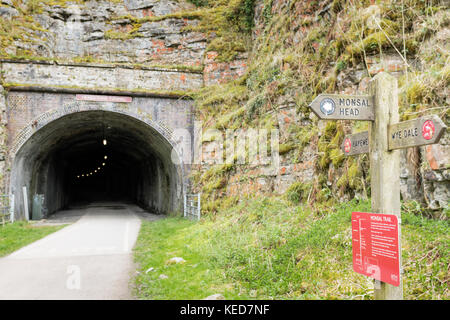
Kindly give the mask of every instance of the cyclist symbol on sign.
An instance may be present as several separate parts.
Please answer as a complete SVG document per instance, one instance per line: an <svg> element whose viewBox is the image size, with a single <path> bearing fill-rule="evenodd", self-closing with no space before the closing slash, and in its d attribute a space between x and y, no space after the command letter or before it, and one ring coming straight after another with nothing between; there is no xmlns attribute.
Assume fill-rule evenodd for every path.
<svg viewBox="0 0 450 320"><path fill-rule="evenodd" d="M428 120L424 122L422 129L422 134L425 139L428 140L432 139L433 135L434 137L435 128L434 123L430 120Z"/></svg>
<svg viewBox="0 0 450 320"><path fill-rule="evenodd" d="M352 144L350 139L348 137L347 139L345 139L344 146L344 150L347 154L348 153L351 151L351 146Z"/></svg>
<svg viewBox="0 0 450 320"><path fill-rule="evenodd" d="M320 104L320 109L322 113L326 115L330 115L334 113L335 109L335 103L332 99L328 98L326 98L322 100Z"/></svg>

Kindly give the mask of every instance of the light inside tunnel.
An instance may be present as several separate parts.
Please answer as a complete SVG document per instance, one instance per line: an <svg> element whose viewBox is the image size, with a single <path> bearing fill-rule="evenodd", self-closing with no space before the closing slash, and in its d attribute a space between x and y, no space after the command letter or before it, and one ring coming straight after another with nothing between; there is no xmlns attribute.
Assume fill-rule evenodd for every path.
<svg viewBox="0 0 450 320"><path fill-rule="evenodd" d="M182 190L183 186L182 169L171 161L172 146L162 134L144 122L126 115L104 111L85 111L67 115L52 122L35 132L31 138L21 147L14 160L11 177L11 189L16 196L15 201L18 216L23 212L23 197L19 191L23 186L27 186L29 203L35 194L43 194L49 215L68 206L99 201L122 201L133 202L152 212L159 213L178 212L182 207ZM107 135L109 143L99 146L98 141L102 141L104 133L103 124L104 120L108 121Z"/></svg>

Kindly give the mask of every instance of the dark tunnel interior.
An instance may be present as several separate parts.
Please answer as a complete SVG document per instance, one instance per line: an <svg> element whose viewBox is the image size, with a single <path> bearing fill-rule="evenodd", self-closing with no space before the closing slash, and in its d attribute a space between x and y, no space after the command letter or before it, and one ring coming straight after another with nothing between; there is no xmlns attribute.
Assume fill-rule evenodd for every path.
<svg viewBox="0 0 450 320"><path fill-rule="evenodd" d="M62 188L67 194L67 200L69 204L78 204L87 203L95 201L138 201L137 186L145 183L150 184L155 180L155 177L146 176L143 172L143 168L140 168L143 160L149 160L142 154L137 154L129 150L118 140L104 138L97 134L92 134L90 137L55 152L55 165L58 163L63 164L61 175L65 178ZM148 161L150 165L156 161ZM102 142L105 141L106 145Z"/></svg>
<svg viewBox="0 0 450 320"><path fill-rule="evenodd" d="M14 160L11 188L16 196L15 201L18 214L23 211L23 196L21 189L26 185L30 213L32 209L31 204L34 195L44 195L44 202L48 215L61 209L76 205L102 201L121 201L132 202L154 213L164 213L175 212L181 208L182 190L182 179L179 167L172 162L172 146L159 132L144 122L129 116L113 112L99 111L85 111L68 115L58 119L37 130L29 140L21 147Z"/></svg>

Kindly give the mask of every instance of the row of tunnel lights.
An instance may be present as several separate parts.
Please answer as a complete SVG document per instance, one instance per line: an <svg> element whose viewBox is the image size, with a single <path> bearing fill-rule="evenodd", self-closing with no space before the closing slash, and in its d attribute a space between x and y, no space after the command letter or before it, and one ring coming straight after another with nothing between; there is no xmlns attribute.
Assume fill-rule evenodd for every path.
<svg viewBox="0 0 450 320"><path fill-rule="evenodd" d="M92 172L84 174L78 175L77 174L77 178L81 178L91 176L101 170L101 167L100 166ZM106 147L107 143L107 140L105 139L104 138L103 143ZM104 166L107 164L104 162L103 161L102 166ZM106 156L105 154L104 159L107 160L107 155Z"/></svg>

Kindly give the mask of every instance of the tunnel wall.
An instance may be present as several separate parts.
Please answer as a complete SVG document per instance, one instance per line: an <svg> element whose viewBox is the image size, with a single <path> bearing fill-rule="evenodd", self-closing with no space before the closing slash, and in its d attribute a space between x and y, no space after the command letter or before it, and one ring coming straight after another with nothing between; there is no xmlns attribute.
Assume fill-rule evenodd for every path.
<svg viewBox="0 0 450 320"><path fill-rule="evenodd" d="M49 158L41 166L41 168L38 167L33 173L35 184L30 187L30 196L37 194L43 194L46 196L45 201L45 206L49 215L64 207L68 204L68 198L65 194L64 177L58 174L64 172L61 167L65 167L63 163L59 162L53 157Z"/></svg>
<svg viewBox="0 0 450 320"><path fill-rule="evenodd" d="M16 197L16 215L23 215L23 196L21 190L23 186L27 186L30 215L31 211L32 198L34 194L47 194L46 205L50 214L66 206L69 200L65 194L65 186L60 175L55 174L64 163L60 163L51 155L44 159L38 159L26 156L28 151L20 155L23 148L28 144L40 144L39 139L45 139L45 137L36 138L44 127L63 116L81 112L97 110L127 115L147 125L150 128L157 127L160 132L167 136L175 129L182 128L192 132L193 128L192 109L192 101L178 99L133 97L130 103L84 101L78 101L75 94L42 93L30 92L18 92L10 91L7 97L8 109L8 146L11 171L9 178L8 191L14 193ZM143 183L137 184L135 192L136 197L135 201L141 206L157 213L181 212L183 207L182 197L187 181L188 164L176 169L166 165L160 160L156 158L141 164L144 179L156 179L150 183ZM191 144L182 147L192 148ZM162 142L169 140L164 136ZM172 141L173 146L177 144Z"/></svg>
<svg viewBox="0 0 450 320"><path fill-rule="evenodd" d="M168 175L165 171L163 166L157 158L155 161L147 161L141 165L141 171L144 175L142 178L141 183L137 185L137 201L140 205L153 211L168 211L167 203L164 203L164 199L163 194L168 194L167 190L169 187ZM152 182L147 184L143 183L146 179ZM155 194L152 198L148 198L148 194Z"/></svg>
<svg viewBox="0 0 450 320"><path fill-rule="evenodd" d="M8 149L12 149L14 141L21 138L18 136L22 129L27 126L47 112L52 111L61 112L61 114L67 113L66 108L75 106L80 108L107 109L120 111L124 111L135 114L142 120L150 120L169 130L174 130L180 128L188 129L191 133L193 129L193 121L192 112L193 104L193 100L150 97L132 97L131 103L115 102L81 101L77 99L77 94L54 93L48 92L31 92L9 91L6 98L7 108L7 117L8 125L7 130L8 142L7 140ZM11 150L14 152L18 150Z"/></svg>

